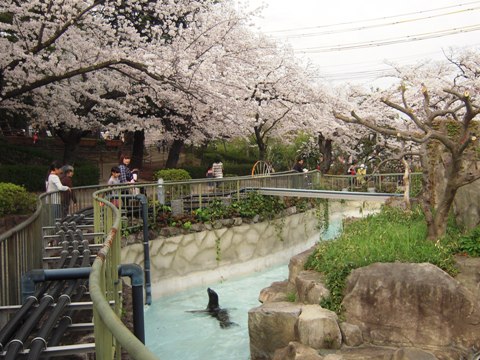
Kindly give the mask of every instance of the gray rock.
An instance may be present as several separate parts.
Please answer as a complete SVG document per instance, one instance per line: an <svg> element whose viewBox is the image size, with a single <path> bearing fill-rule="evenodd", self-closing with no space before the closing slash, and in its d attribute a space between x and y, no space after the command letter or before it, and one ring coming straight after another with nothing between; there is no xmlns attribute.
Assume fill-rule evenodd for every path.
<svg viewBox="0 0 480 360"><path fill-rule="evenodd" d="M202 223L194 223L196 224L192 224L191 229L192 231L196 232L200 232L205 230L206 228L204 224Z"/></svg>
<svg viewBox="0 0 480 360"><path fill-rule="evenodd" d="M480 347L480 304L477 298L456 280L440 269L431 264L377 263L353 271L348 278L343 305L345 309L345 317L348 322L359 326L363 333L364 341L375 345L410 346L414 347L433 346L439 347L456 346L465 348Z"/></svg>
<svg viewBox="0 0 480 360"><path fill-rule="evenodd" d="M322 360L323 358L318 353L315 349L309 347L302 344L298 342L290 342L288 346L284 348L276 350L272 359L273 360Z"/></svg>
<svg viewBox="0 0 480 360"><path fill-rule="evenodd" d="M301 314L298 319L297 328L296 326L299 341L303 344L316 349L339 349L342 343L342 336L337 322L338 318L336 314L329 310L321 308L320 305L303 305Z"/></svg>
<svg viewBox="0 0 480 360"><path fill-rule="evenodd" d="M271 359L276 350L288 346L289 343L296 340L295 333L295 325L301 312L301 305L288 302L271 302L252 309L248 313L248 325L250 341L250 348L251 360L256 360Z"/></svg>
<svg viewBox="0 0 480 360"><path fill-rule="evenodd" d="M319 304L322 299L327 297L330 295L330 291L327 289L323 283L323 278L322 274L316 271L312 270L307 270L305 271L301 271L297 276L295 280L296 289L298 296L298 301L309 304Z"/></svg>
<svg viewBox="0 0 480 360"><path fill-rule="evenodd" d="M309 249L301 253L294 256L290 259L288 267L289 267L289 281L293 284L295 284L296 278L300 272L304 270L305 264L307 260L311 253L313 253L316 248L315 244L314 246L313 246Z"/></svg>
<svg viewBox="0 0 480 360"><path fill-rule="evenodd" d="M359 326L345 322L343 322L339 324L339 326L342 334L343 342L345 345L353 347L359 346L363 344L363 336Z"/></svg>
<svg viewBox="0 0 480 360"><path fill-rule="evenodd" d="M273 282L269 287L262 289L259 296L259 300L261 303L274 302L285 302L289 301L290 294L295 294L295 288L290 282L286 281Z"/></svg>
<svg viewBox="0 0 480 360"><path fill-rule="evenodd" d="M393 355L392 360L438 360L438 359L435 355L430 352L425 351L417 348L399 348Z"/></svg>

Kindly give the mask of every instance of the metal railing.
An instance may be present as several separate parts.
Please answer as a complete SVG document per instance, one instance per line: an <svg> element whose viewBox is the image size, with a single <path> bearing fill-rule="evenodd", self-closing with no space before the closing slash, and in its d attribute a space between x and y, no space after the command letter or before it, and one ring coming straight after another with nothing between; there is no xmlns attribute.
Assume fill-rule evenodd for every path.
<svg viewBox="0 0 480 360"><path fill-rule="evenodd" d="M25 221L13 228L0 235L0 306L16 305L21 303L21 291L20 280L22 275L30 270L37 268L42 268L43 243L42 242L43 235L53 234L56 220L61 216L61 194L53 193L39 195L36 211ZM93 206L93 198L92 194L103 186L98 185L79 188L74 189L77 200L77 205L70 204L69 212L73 212L80 209L84 209Z"/></svg>
<svg viewBox="0 0 480 360"><path fill-rule="evenodd" d="M107 235L102 247L93 263L89 281L90 295L93 303L95 346L96 358L101 360L105 359L121 358L121 347L125 348L133 359L158 359L138 338L121 322L121 284L119 280L118 271L121 260L120 232L122 224L122 207L130 206L126 199L119 197L122 192L132 191L134 187L123 187L109 188L93 193L94 202L94 215L95 232L103 232ZM113 310L110 304L111 300L114 304Z"/></svg>

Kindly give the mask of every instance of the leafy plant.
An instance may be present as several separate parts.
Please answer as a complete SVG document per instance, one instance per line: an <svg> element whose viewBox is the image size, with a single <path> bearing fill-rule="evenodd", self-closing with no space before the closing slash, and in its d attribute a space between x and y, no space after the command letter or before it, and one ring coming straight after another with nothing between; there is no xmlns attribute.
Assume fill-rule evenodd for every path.
<svg viewBox="0 0 480 360"><path fill-rule="evenodd" d="M163 169L156 171L154 174L154 180L162 179L165 181L181 181L190 180L191 178L190 174L187 171L183 169Z"/></svg>
<svg viewBox="0 0 480 360"><path fill-rule="evenodd" d="M36 205L37 200L35 195L27 192L25 188L21 186L10 183L0 183L0 216L3 216L13 214L28 214L34 212Z"/></svg>
<svg viewBox="0 0 480 360"><path fill-rule="evenodd" d="M296 293L294 292L290 292L286 294L287 300L289 302L295 302L296 300Z"/></svg>
<svg viewBox="0 0 480 360"><path fill-rule="evenodd" d="M471 256L477 257L480 256L480 227L476 227L468 234L460 237L458 243L458 251L465 253Z"/></svg>

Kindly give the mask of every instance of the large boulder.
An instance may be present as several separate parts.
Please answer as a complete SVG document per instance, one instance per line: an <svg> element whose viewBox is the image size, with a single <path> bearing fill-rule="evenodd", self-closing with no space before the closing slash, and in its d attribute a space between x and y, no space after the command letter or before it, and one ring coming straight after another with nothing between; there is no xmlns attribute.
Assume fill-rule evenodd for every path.
<svg viewBox="0 0 480 360"><path fill-rule="evenodd" d="M250 342L250 348L251 360L266 360L272 358L275 350L288 346L290 342L296 340L295 332L295 328L298 318L301 313L301 304L286 302L269 302L248 311L248 323Z"/></svg>
<svg viewBox="0 0 480 360"><path fill-rule="evenodd" d="M348 277L343 305L347 322L358 325L362 331L364 341L378 345L425 347L435 346L440 347L457 346L467 348L480 348L480 304L478 299L459 282L437 267L431 264L377 263L354 270Z"/></svg>
<svg viewBox="0 0 480 360"><path fill-rule="evenodd" d="M302 344L298 342L290 342L288 346L284 348L276 350L272 359L273 360L322 360L323 358L318 353L315 349L309 347Z"/></svg>
<svg viewBox="0 0 480 360"><path fill-rule="evenodd" d="M336 314L329 310L321 308L319 305L303 305L301 314L298 319L297 328L298 340L303 344L315 349L340 349L342 342L342 337L338 323L337 324L338 318Z"/></svg>
<svg viewBox="0 0 480 360"><path fill-rule="evenodd" d="M433 353L419 349L415 348L401 348L394 352L394 354L392 360L438 360L438 359Z"/></svg>
<svg viewBox="0 0 480 360"><path fill-rule="evenodd" d="M262 303L273 302L284 302L289 301L289 297L291 294L295 294L295 287L288 280L282 281L274 282L268 287L261 290L258 300Z"/></svg>
<svg viewBox="0 0 480 360"><path fill-rule="evenodd" d="M288 267L289 269L289 278L288 280L293 284L295 284L295 280L297 276L300 272L304 270L305 266L305 264L309 256L315 251L316 247L316 244L309 249L302 252L294 256L290 259Z"/></svg>
<svg viewBox="0 0 480 360"><path fill-rule="evenodd" d="M456 194L454 201L454 207L453 207L457 222L462 225L468 229L474 228L476 226L480 224L480 179L459 189Z"/></svg>
<svg viewBox="0 0 480 360"><path fill-rule="evenodd" d="M317 271L311 270L306 270L299 273L295 280L296 290L298 297L297 301L309 304L319 304L322 299L327 297L330 295L330 291L326 288L323 282L323 275Z"/></svg>
<svg viewBox="0 0 480 360"><path fill-rule="evenodd" d="M363 344L363 336L359 326L345 322L343 322L339 324L344 344L348 346L353 347L359 346Z"/></svg>

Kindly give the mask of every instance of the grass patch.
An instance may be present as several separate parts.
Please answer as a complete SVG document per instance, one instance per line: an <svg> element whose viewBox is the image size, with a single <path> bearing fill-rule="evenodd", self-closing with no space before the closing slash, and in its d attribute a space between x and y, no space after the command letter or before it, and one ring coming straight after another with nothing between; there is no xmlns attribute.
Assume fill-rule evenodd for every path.
<svg viewBox="0 0 480 360"><path fill-rule="evenodd" d="M342 312L341 303L346 282L346 279L352 270L378 262L432 263L450 274L455 275L456 271L452 254L458 250L458 231L450 232L445 239L436 243L426 240L426 224L420 209L414 209L409 215L399 209L384 207L381 213L351 222L345 225L342 235L337 239L320 243L315 251L309 258L306 264L306 269L313 269L325 274L326 284L331 293L331 297L321 302L321 306L341 314Z"/></svg>

